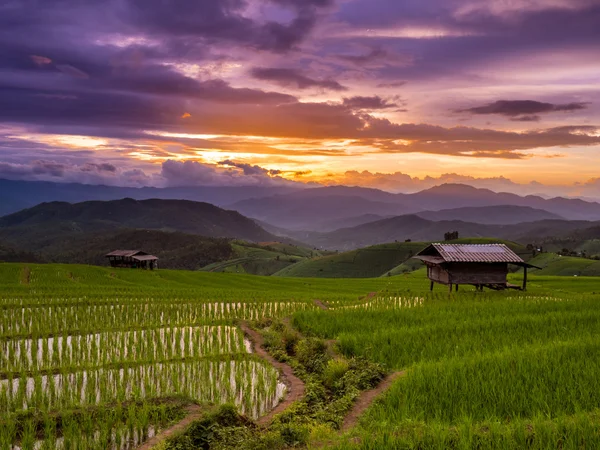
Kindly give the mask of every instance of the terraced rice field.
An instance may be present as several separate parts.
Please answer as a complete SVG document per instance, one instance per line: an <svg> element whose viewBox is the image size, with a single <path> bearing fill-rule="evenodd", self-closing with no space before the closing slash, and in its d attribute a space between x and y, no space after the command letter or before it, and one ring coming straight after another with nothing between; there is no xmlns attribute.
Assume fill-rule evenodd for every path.
<svg viewBox="0 0 600 450"><path fill-rule="evenodd" d="M184 399L205 404L235 403L239 411L254 419L272 409L286 392L275 368L250 353L250 345L234 321L287 316L296 311L314 307L306 300L263 301L253 292L243 292L231 299L222 294L223 290L203 289L201 285L177 280L181 274L171 272L172 279L151 279L144 273L117 272L82 266L23 266L6 264L0 267L0 449L35 448L133 448L181 415L181 409L169 406ZM93 423L85 425L86 415L94 415Z"/></svg>
<svg viewBox="0 0 600 450"><path fill-rule="evenodd" d="M231 274L113 269L85 266L0 264L0 450L73 448L80 449L132 449L180 419L191 401L202 405L230 403L254 420L272 409L286 391L275 368L252 353L238 322L286 317L304 335L335 341L336 350L347 357L358 356L383 364L391 371L406 371L358 418L358 425L343 434L324 423L314 428L307 437L310 447L383 449L400 448L512 449L529 448L600 448L600 279L592 278L531 277L529 292L523 293L428 292L429 285L422 272L394 277L354 280L284 279Z"/></svg>
<svg viewBox="0 0 600 450"><path fill-rule="evenodd" d="M543 449L600 448L600 297L590 289L589 294L517 295L507 293L443 295L426 295L420 298L375 298L351 305L334 304L329 310L300 311L294 314L293 324L304 333L334 340L344 355L361 355L386 365L389 369L406 371L361 418L358 427L333 447L341 449L451 448L464 449L513 449L530 448Z"/></svg>

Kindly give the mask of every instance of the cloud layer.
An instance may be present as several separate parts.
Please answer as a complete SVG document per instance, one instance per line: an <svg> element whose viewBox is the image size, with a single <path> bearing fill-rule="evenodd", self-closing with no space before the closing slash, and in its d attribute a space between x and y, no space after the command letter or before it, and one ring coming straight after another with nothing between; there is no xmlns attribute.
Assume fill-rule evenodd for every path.
<svg viewBox="0 0 600 450"><path fill-rule="evenodd" d="M478 179L540 179L551 187L563 173L569 185L598 177L591 168L600 166L600 93L597 88L598 54L600 39L600 4L594 0L510 1L433 0L429 2L399 2L395 0L177 0L171 3L160 0L50 0L42 2L9 2L0 7L0 176L127 185L188 183L255 184L359 179L364 170L378 176L363 182L399 190L405 172L438 180L447 172L463 173ZM482 163L490 174L480 174Z"/></svg>

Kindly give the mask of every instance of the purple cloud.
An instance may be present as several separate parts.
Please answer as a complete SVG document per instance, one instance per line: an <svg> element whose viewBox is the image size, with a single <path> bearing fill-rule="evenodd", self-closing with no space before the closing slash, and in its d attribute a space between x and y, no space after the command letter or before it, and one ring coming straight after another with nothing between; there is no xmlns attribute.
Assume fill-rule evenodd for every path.
<svg viewBox="0 0 600 450"><path fill-rule="evenodd" d="M254 78L265 81L270 81L276 84L286 87L294 87L299 89L318 88L335 91L345 91L348 89L333 79L317 79L309 77L303 74L299 70L286 68L253 68L250 73Z"/></svg>
<svg viewBox="0 0 600 450"><path fill-rule="evenodd" d="M539 115L555 112L571 112L581 110L587 108L588 103L578 102L563 104L557 104L547 103L529 100L501 100L482 106L463 109L455 111L461 113L468 113L480 115L487 115L491 114L509 116L512 120L523 121L535 121L539 120Z"/></svg>

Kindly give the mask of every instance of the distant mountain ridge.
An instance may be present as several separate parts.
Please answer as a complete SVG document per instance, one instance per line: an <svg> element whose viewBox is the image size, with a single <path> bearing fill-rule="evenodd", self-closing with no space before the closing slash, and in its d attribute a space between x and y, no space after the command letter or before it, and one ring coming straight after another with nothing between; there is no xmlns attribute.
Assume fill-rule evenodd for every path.
<svg viewBox="0 0 600 450"><path fill-rule="evenodd" d="M168 231L175 231L215 238L220 237L237 238L255 242L279 240L276 236L266 231L253 221L234 211L225 210L211 204L184 200L163 200L159 199L143 200L124 199L113 201L95 201L72 204L63 202L46 203L0 218L0 240L20 246L33 242L45 243L69 234L75 236L79 234L127 228L150 229Z"/></svg>
<svg viewBox="0 0 600 450"><path fill-rule="evenodd" d="M313 232L298 232L291 236L316 247L331 250L340 250L344 251L397 241L443 241L445 232L458 231L460 237L476 238L480 237L504 239L521 242L532 243L541 242L547 237L569 234L583 230L590 230L590 235L600 222L555 220L546 220L506 225L492 225L455 220L435 221L425 219L415 214L394 217L325 233Z"/></svg>
<svg viewBox="0 0 600 450"><path fill-rule="evenodd" d="M499 205L495 206L483 206L465 207L435 211L427 211L416 213L419 217L434 221L455 220L484 224L495 225L507 225L545 220L566 220L566 218L559 215L551 213L547 211L526 206L504 205Z"/></svg>
<svg viewBox="0 0 600 450"><path fill-rule="evenodd" d="M104 201L132 198L137 200L156 199L176 199L196 201L209 203L219 206L224 206L245 199L268 196L273 194L273 188L266 186L202 186L157 188L153 187L124 187L70 183L59 183L36 181L23 181L0 179L0 216L9 214L47 202L60 201L74 203L97 200ZM277 187L277 193L291 193L300 189L292 187Z"/></svg>
<svg viewBox="0 0 600 450"><path fill-rule="evenodd" d="M334 227L355 225L361 222L360 216L373 215L375 219L410 214L461 208L500 206L518 206L542 210L569 220L600 220L600 203L568 198L547 198L531 195L523 197L508 193L499 193L462 184L445 184L412 194L395 194L371 188L344 186L314 187L292 186L227 186L169 187L165 188L143 187L139 188L6 180L0 179L0 216L31 207L43 202L62 201L73 203L95 200L109 201L129 197L137 200L154 199L177 199L204 202L239 211L245 216L267 222L274 226L298 230L321 231L331 231ZM473 217L466 216L463 220L470 221ZM440 217L446 220L452 217Z"/></svg>
<svg viewBox="0 0 600 450"><path fill-rule="evenodd" d="M463 208L491 208L486 211L488 217L494 210L490 207L497 207L496 216L502 217L501 208L507 214L515 214L515 219L503 218L496 223L505 224L551 219L580 220L600 220L600 203L588 202L579 199L553 198L547 199L537 196L522 196L506 193L497 193L487 189L481 189L459 184L446 184L412 194L393 194L377 190L342 186L306 189L302 191L260 198L239 201L229 206L247 216L270 223L275 226L296 230L321 231L328 231L328 224L335 222L342 222L346 219L351 222L358 217L370 214L386 217L420 213L444 220L454 219L448 211ZM470 221L477 215L483 215L484 211L466 211L463 220ZM432 214L443 210L444 214Z"/></svg>
<svg viewBox="0 0 600 450"><path fill-rule="evenodd" d="M411 210L403 205L371 200L355 195L326 195L306 196L301 194L309 194L309 190L289 195L280 195L264 198L244 200L231 205L229 207L249 217L255 218L273 225L293 230L321 230L330 228L329 223L355 216L357 212L378 216L402 215Z"/></svg>

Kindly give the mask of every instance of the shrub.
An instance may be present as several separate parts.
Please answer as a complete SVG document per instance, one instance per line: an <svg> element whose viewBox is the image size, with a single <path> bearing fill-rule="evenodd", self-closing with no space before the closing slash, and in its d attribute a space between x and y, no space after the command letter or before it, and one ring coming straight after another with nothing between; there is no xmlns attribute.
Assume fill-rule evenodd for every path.
<svg viewBox="0 0 600 450"><path fill-rule="evenodd" d="M300 339L300 337L298 333L294 331L290 330L286 328L282 335L282 339L285 350L288 355L293 356L295 355L295 347Z"/></svg>
<svg viewBox="0 0 600 450"><path fill-rule="evenodd" d="M322 373L324 369L328 359L326 343L321 339L311 337L298 341L295 347L295 353L298 360L305 368L308 372L315 373Z"/></svg>
<svg viewBox="0 0 600 450"><path fill-rule="evenodd" d="M323 382L326 387L333 390L337 382L339 382L348 370L350 366L346 360L341 358L336 358L338 359L329 360L327 364L323 373Z"/></svg>
<svg viewBox="0 0 600 450"><path fill-rule="evenodd" d="M292 447L296 447L305 445L308 441L309 435L309 430L307 426L303 425L297 425L289 423L283 426L280 431L280 434L283 440L286 445Z"/></svg>

